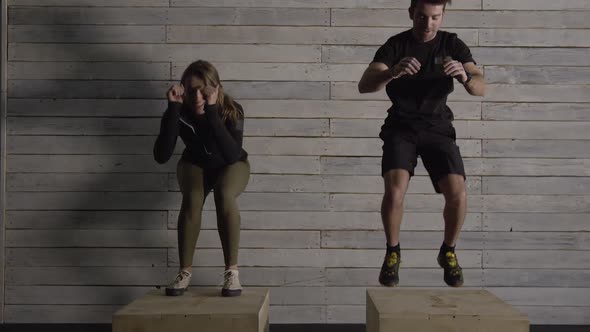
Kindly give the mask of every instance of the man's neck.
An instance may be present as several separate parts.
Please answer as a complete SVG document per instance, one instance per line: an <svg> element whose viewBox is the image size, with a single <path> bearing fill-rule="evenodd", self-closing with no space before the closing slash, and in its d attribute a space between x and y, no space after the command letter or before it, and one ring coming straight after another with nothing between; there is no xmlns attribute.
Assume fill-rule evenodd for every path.
<svg viewBox="0 0 590 332"><path fill-rule="evenodd" d="M438 31L430 38L428 40L424 40L418 36L414 29L412 27L412 36L413 36L415 41L419 43L425 43L429 42L433 40L437 37L438 33Z"/></svg>

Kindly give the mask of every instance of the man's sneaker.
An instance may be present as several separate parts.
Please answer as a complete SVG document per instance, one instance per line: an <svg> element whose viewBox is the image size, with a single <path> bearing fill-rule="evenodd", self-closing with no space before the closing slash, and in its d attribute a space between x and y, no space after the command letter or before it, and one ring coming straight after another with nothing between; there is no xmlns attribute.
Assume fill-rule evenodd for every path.
<svg viewBox="0 0 590 332"><path fill-rule="evenodd" d="M222 296L227 297L241 296L242 288L239 279L239 272L236 270L226 270L223 276L224 278L222 290Z"/></svg>
<svg viewBox="0 0 590 332"><path fill-rule="evenodd" d="M176 276L173 282L168 285L165 290L166 296L179 296L183 294L188 288L192 274L189 271L181 270Z"/></svg>
<svg viewBox="0 0 590 332"><path fill-rule="evenodd" d="M379 277L379 282L383 285L389 287L396 286L399 282L399 276L398 272L400 263L401 262L399 252L394 251L386 255L381 269Z"/></svg>
<svg viewBox="0 0 590 332"><path fill-rule="evenodd" d="M461 267L460 267L455 253L451 251L443 252L441 251L437 259L439 266L444 269L444 280L446 284L452 287L458 287L462 286L464 281Z"/></svg>

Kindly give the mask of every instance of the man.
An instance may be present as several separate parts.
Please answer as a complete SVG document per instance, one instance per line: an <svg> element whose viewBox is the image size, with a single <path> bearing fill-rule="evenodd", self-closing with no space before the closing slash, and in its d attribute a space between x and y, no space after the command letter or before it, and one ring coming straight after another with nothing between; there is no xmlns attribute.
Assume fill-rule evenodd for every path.
<svg viewBox="0 0 590 332"><path fill-rule="evenodd" d="M383 141L382 175L384 179L385 189L381 211L387 242L387 250L379 277L380 284L394 287L399 281L400 248L399 235L405 194L419 155L428 172L436 192L444 194L445 202L443 216L445 224L444 240L437 258L439 264L444 270L444 280L449 286L458 287L463 284L463 274L454 250L466 213L465 171L459 149L455 142L456 136L452 125L453 113L446 104L447 98L454 88L454 80L458 81L470 95L484 96L485 84L482 73L476 66L469 49L455 34L440 30L446 7L452 0L411 0L409 14L413 24L412 29L394 36L378 49L371 64L365 71L358 85L360 94L379 91L385 88L393 104L381 129L380 137Z"/></svg>

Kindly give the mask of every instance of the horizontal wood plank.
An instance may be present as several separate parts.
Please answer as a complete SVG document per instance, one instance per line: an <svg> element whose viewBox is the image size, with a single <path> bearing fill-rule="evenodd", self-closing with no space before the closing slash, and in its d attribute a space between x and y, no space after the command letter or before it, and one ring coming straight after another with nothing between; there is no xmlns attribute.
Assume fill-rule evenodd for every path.
<svg viewBox="0 0 590 332"><path fill-rule="evenodd" d="M255 25L324 26L329 25L329 9L322 10L301 8L145 8L139 7L129 8L110 8L88 7L67 8L54 6L56 7L39 7L11 8L8 13L11 24L16 25L28 24L45 25L84 25L88 24L99 25L133 24L140 25Z"/></svg>
<svg viewBox="0 0 590 332"><path fill-rule="evenodd" d="M586 232L590 230L590 225L587 221L590 216L588 213L540 213L528 211L521 213L504 213L500 212L490 213L484 213L483 218L483 224L484 230L496 231L500 231L504 232L509 231L523 232L530 231L557 232L567 231L570 232Z"/></svg>
<svg viewBox="0 0 590 332"><path fill-rule="evenodd" d="M213 59L217 62L321 62L321 48L316 45L279 45L227 44L157 44L153 43L137 44L131 42L118 44L110 43L91 44L87 43L34 43L22 42L16 43L10 42L8 48L8 61L52 61L57 62L62 61L66 62L73 61L101 61L105 62L126 61L150 61L171 62L183 61L187 62L195 60L195 54L199 54L202 59Z"/></svg>
<svg viewBox="0 0 590 332"><path fill-rule="evenodd" d="M366 0L360 3L356 0L326 0L322 1L308 0L285 0L281 1L267 0L225 0L221 2L213 0L171 0L171 6L188 7L217 7L221 6L226 7L292 7L315 8L353 8L357 7L370 8L397 8L406 9L407 5L404 1L399 1ZM477 0L457 0L453 2L453 9L481 9L481 1Z"/></svg>
<svg viewBox="0 0 590 332"><path fill-rule="evenodd" d="M33 42L58 43L87 43L90 41L93 43L162 43L166 42L166 30L164 25L158 26L129 26L125 25L113 26L98 26L82 25L78 26L58 25L10 25L8 28L8 41L12 43Z"/></svg>

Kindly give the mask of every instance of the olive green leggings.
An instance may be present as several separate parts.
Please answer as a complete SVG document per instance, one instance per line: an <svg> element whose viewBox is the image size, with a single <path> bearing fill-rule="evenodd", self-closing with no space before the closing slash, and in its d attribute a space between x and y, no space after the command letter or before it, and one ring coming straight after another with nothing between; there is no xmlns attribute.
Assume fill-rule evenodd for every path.
<svg viewBox="0 0 590 332"><path fill-rule="evenodd" d="M177 167L177 177L182 195L182 202L178 222L178 243L181 268L191 267L196 243L200 232L203 206L208 194L213 188L217 219L217 225L222 247L226 266L236 265L238 256L240 233L240 215L236 199L244 190L249 180L250 168L248 161L239 161L218 170L205 170L198 166L185 161L180 160Z"/></svg>

